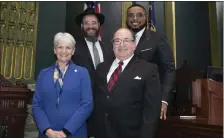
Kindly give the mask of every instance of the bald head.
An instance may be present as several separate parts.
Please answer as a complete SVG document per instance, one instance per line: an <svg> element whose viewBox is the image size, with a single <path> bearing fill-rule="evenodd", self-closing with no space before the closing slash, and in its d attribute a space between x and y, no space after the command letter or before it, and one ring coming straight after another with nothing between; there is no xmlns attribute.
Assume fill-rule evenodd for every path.
<svg viewBox="0 0 224 138"><path fill-rule="evenodd" d="M114 39L114 37L117 33L124 32L129 33L126 35L130 35L131 39L135 41L135 37L134 34L130 29L126 28L118 28L120 29L116 30L113 36Z"/></svg>
<svg viewBox="0 0 224 138"><path fill-rule="evenodd" d="M127 59L133 55L134 53L134 51L136 47L135 42L135 38L133 32L126 28L121 28L119 29L114 33L113 40L113 50L116 58L117 58L122 61L123 61Z"/></svg>

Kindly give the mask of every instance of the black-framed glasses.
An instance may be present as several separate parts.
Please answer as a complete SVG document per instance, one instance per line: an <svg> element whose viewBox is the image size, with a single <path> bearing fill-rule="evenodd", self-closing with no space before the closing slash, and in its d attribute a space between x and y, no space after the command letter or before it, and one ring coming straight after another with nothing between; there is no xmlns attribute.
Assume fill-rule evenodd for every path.
<svg viewBox="0 0 224 138"><path fill-rule="evenodd" d="M139 18L141 18L145 16L147 14L140 12L136 13L130 13L128 14L128 18L129 18L133 19L134 17Z"/></svg>
<svg viewBox="0 0 224 138"><path fill-rule="evenodd" d="M122 39L124 40L119 39L115 39L111 41L113 42L112 43L115 45L120 45L123 41L123 45L124 43L126 45L132 43L130 42L134 42L134 40L130 39Z"/></svg>
<svg viewBox="0 0 224 138"><path fill-rule="evenodd" d="M97 24L99 23L95 21L93 22L83 22L83 25L88 26L92 25L93 26L99 25Z"/></svg>

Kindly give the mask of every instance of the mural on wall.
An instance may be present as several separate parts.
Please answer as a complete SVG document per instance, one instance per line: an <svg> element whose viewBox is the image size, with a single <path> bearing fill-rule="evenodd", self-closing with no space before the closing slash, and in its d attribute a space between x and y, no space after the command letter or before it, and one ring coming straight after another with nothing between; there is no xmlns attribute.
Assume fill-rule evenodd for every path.
<svg viewBox="0 0 224 138"><path fill-rule="evenodd" d="M35 53L37 28L38 10L39 7L38 2L5 2L1 1L0 4L0 50L1 54L0 61L0 73L7 79L13 82L20 80L26 83L32 82L34 74Z"/></svg>

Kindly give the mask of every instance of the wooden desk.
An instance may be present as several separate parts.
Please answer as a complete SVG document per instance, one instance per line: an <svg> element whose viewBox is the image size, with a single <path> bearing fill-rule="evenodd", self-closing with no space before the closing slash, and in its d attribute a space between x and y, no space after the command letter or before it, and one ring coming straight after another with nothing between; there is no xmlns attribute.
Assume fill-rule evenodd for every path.
<svg viewBox="0 0 224 138"><path fill-rule="evenodd" d="M213 122L210 122L208 119L204 118L199 118L192 120L181 119L178 117L169 117L168 119L164 121L162 119L160 122L159 127L156 138L222 138L223 134L223 126L218 125Z"/></svg>
<svg viewBox="0 0 224 138"><path fill-rule="evenodd" d="M28 101L30 98L30 91L24 83L20 82L16 82L16 85L13 84L6 79L0 74L0 138L24 138L25 121L27 117L28 113L27 112L27 107Z"/></svg>

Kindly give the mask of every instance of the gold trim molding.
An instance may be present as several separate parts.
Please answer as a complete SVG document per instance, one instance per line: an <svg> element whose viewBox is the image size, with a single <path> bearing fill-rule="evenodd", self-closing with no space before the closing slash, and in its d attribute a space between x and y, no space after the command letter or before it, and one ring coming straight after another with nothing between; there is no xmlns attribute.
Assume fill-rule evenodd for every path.
<svg viewBox="0 0 224 138"><path fill-rule="evenodd" d="M167 36L171 47L173 51L175 63L175 68L177 63L176 52L176 27L175 10L175 2L173 1L169 2L165 1L167 2L164 2L165 18L165 28L166 36Z"/></svg>
<svg viewBox="0 0 224 138"><path fill-rule="evenodd" d="M126 23L127 13L127 8L132 5L132 2L122 2L122 27L126 27Z"/></svg>
<svg viewBox="0 0 224 138"><path fill-rule="evenodd" d="M34 82L34 72L35 54L36 44L37 32L38 20L39 2L27 2L23 1L19 2L7 2L1 1L0 4L0 48L1 54L0 63L1 63L0 67L1 74L7 79L13 82L18 81L16 80L21 80L26 83Z"/></svg>
<svg viewBox="0 0 224 138"><path fill-rule="evenodd" d="M211 50L211 54L212 66L221 67L222 62L221 59L221 52L220 52L221 50L219 38L217 25L217 19L216 6L216 2L208 2L209 14L210 33L210 40L211 46L210 44Z"/></svg>

